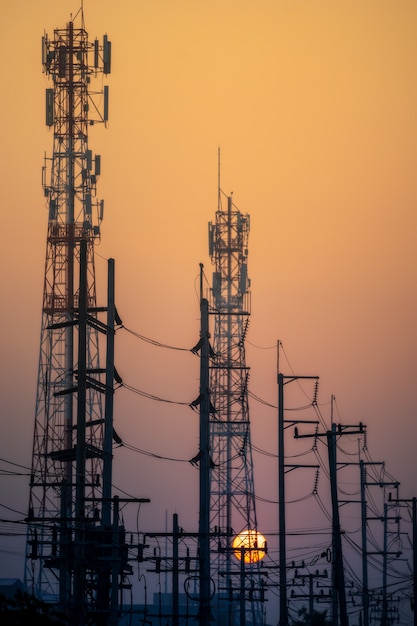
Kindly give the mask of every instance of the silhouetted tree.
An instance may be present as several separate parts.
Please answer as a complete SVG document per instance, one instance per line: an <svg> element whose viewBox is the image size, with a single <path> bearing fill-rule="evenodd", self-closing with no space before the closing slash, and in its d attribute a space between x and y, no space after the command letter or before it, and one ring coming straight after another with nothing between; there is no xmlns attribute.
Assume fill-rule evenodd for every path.
<svg viewBox="0 0 417 626"><path fill-rule="evenodd" d="M66 622L54 611L53 607L29 594L18 590L13 598L8 598L0 593L0 620L1 626L62 626Z"/></svg>
<svg viewBox="0 0 417 626"><path fill-rule="evenodd" d="M322 612L314 611L311 617L307 610L305 606L298 611L298 615L299 619L293 622L293 626L330 626L331 622L327 620L327 610Z"/></svg>

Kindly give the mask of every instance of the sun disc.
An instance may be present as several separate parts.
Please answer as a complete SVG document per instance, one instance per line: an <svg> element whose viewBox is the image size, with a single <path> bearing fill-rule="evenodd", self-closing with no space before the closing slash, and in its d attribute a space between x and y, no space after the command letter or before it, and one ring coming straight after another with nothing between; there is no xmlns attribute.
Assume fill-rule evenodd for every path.
<svg viewBox="0 0 417 626"><path fill-rule="evenodd" d="M263 559L266 554L266 539L262 534L254 530L246 530L239 533L232 541L232 547L234 555L240 560L242 560L242 556L245 563L255 563Z"/></svg>

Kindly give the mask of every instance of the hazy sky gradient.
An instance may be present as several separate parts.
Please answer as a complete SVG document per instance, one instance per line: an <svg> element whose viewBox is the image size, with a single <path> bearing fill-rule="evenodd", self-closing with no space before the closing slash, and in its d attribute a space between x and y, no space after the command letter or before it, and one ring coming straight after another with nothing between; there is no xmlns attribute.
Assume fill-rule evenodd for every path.
<svg viewBox="0 0 417 626"><path fill-rule="evenodd" d="M415 0L288 0L136 1L85 0L86 27L92 38L107 33L113 44L109 126L91 128L90 149L102 155L102 174L97 187L106 205L97 265L98 295L104 304L106 257L116 258L118 310L126 326L164 343L191 348L199 339L198 264L203 261L208 281L212 271L207 248L207 225L217 209L217 150L221 147L221 187L244 213L250 213L249 273L252 283L252 312L247 349L251 392L276 404L276 341L280 339L295 373L320 375L319 400L328 419L330 394L337 396L337 421L368 424L368 448L402 484L403 498L416 495L416 353L417 99L417 5ZM2 219L1 272L2 303L1 348L2 387L0 457L30 466L34 417L47 219L41 183L42 156L51 152L53 134L44 127L44 90L52 85L42 73L40 40L45 29L50 36L79 9L76 1L18 0L5 8L0 25L0 54L2 70L0 203ZM120 448L116 451L115 482L129 492L153 500L141 511L144 527L165 526L165 511L179 513L182 526L195 527L198 505L198 474L189 464L157 461ZM120 389L115 399L115 426L122 439L138 447L175 458L191 459L198 450L198 416L186 407L151 402ZM156 349L121 331L116 337L116 366L126 383L167 399L190 402L198 395L199 362L192 354ZM257 446L276 452L276 412L251 400L252 439ZM1 503L25 513L28 498L28 477L0 477ZM255 481L259 495L276 500L276 463L255 454ZM266 508L259 517L260 530L274 528L277 511ZM22 576L23 558L14 560L11 575ZM1 508L0 517L15 519L17 514ZM282 371L291 371L282 354Z"/></svg>

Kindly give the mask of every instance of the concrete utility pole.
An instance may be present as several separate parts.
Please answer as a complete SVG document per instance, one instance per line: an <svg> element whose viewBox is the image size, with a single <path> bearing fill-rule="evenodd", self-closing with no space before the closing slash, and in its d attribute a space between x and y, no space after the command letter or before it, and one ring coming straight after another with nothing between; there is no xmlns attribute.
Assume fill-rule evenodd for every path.
<svg viewBox="0 0 417 626"><path fill-rule="evenodd" d="M314 594L314 583L316 580L318 585L318 579L328 579L327 569L321 574L317 569L315 573L305 573L307 574L300 573L296 570L294 577L294 581L299 578L302 582L303 587L305 580L308 580L309 586L309 590L308 594L292 593L290 597L296 597L297 599L304 598L308 599L309 603L308 619L309 623L308 626L313 626L314 618L314 599L323 600L323 594ZM299 587L299 584L295 585Z"/></svg>
<svg viewBox="0 0 417 626"><path fill-rule="evenodd" d="M279 508L279 593L280 611L279 626L288 626L288 610L287 591L286 568L286 527L285 504L285 465L284 442L284 376L279 373L278 376L278 470Z"/></svg>
<svg viewBox="0 0 417 626"><path fill-rule="evenodd" d="M199 535L199 626L209 626L211 618L210 595L210 472L210 386L209 365L210 345L208 301L202 297L202 276L203 266L200 264L200 306L201 322L200 339L201 343L200 362L200 448L199 456L200 500Z"/></svg>
<svg viewBox="0 0 417 626"><path fill-rule="evenodd" d="M78 383L77 406L76 453L76 460L75 525L74 566L74 596L73 611L77 618L77 623L82 626L86 623L86 556L85 552L86 546L85 491L86 485L86 373L87 303L87 241L83 239L80 243L80 267L78 321Z"/></svg>
<svg viewBox="0 0 417 626"><path fill-rule="evenodd" d="M339 622L339 617L338 613L340 612L340 626L349 626L348 621L344 572L342 544L342 535L340 523L339 508L337 488L337 438L345 434L363 434L366 427L360 422L358 426L338 425L333 423L331 430L324 433L318 433L303 435L296 433L296 438L325 436L327 440L329 465L332 509L332 562L333 610L332 621L334 626L338 626Z"/></svg>
<svg viewBox="0 0 417 626"><path fill-rule="evenodd" d="M367 512L366 491L366 487L377 483L371 483L367 481L367 476L366 467L369 465L383 465L382 463L366 462L360 459L360 482L361 504L361 517L362 539L362 594L363 616L363 626L369 626L370 622L370 617L369 613L370 601L368 574L368 556L367 533Z"/></svg>
<svg viewBox="0 0 417 626"><path fill-rule="evenodd" d="M412 599L413 621L413 626L417 626L417 498L407 499L392 498L390 493L389 502L396 503L411 503L412 518L412 537L413 559L413 595Z"/></svg>
<svg viewBox="0 0 417 626"><path fill-rule="evenodd" d="M286 523L285 506L286 502L285 497L285 450L284 437L285 421L284 417L285 413L284 400L284 386L293 381L303 379L312 379L317 380L318 376L285 376L278 371L278 486L279 542L279 601L280 609L279 626L288 626L288 609L286 549ZM293 421L290 423L297 423Z"/></svg>
<svg viewBox="0 0 417 626"><path fill-rule="evenodd" d="M341 626L348 626L345 583L341 534L337 486L336 430L336 426L334 423L331 431L327 431L327 440L329 464L331 493L332 509L332 544L333 548L332 561L332 571L333 589L339 600L340 622ZM338 625L337 614L333 616L334 626Z"/></svg>

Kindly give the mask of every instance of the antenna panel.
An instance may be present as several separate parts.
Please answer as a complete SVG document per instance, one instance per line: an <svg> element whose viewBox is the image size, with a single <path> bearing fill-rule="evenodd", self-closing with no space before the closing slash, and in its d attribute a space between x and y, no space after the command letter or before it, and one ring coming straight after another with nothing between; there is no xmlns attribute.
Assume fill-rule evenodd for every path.
<svg viewBox="0 0 417 626"><path fill-rule="evenodd" d="M98 176L100 175L101 171L101 157L100 155L96 155L95 158L95 175Z"/></svg>
<svg viewBox="0 0 417 626"><path fill-rule="evenodd" d="M109 97L109 88L108 86L104 86L104 107L103 118L105 122L108 121L108 117Z"/></svg>
<svg viewBox="0 0 417 626"><path fill-rule="evenodd" d="M106 74L110 74L111 70L111 42L108 40L107 35L104 35L103 40L103 73Z"/></svg>
<svg viewBox="0 0 417 626"><path fill-rule="evenodd" d="M94 42L94 68L97 69L98 69L99 65L99 42L97 38Z"/></svg>
<svg viewBox="0 0 417 626"><path fill-rule="evenodd" d="M53 88L47 88L46 91L46 125L49 127L53 126L54 122L54 92Z"/></svg>
<svg viewBox="0 0 417 626"><path fill-rule="evenodd" d="M91 194L89 193L88 192L85 196L85 214L91 216L92 212L92 205Z"/></svg>

